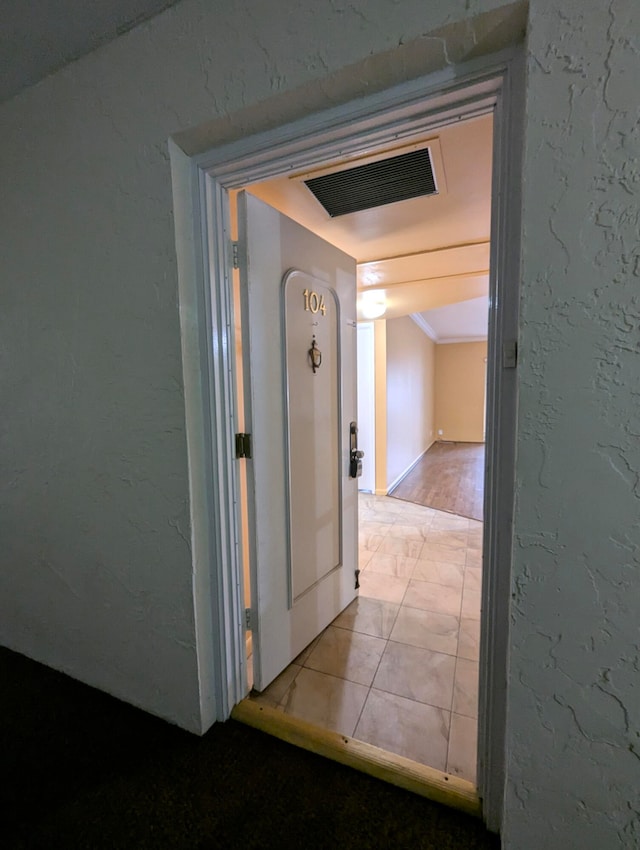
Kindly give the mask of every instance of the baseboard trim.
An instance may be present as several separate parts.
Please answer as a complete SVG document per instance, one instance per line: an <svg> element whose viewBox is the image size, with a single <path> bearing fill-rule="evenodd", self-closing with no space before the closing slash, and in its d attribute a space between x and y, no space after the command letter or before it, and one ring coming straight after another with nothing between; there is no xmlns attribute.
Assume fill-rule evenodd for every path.
<svg viewBox="0 0 640 850"><path fill-rule="evenodd" d="M417 763L374 746L318 727L253 700L245 699L233 708L231 717L236 720L294 745L335 761L444 805L458 809L476 817L482 817L481 803L476 787L470 782Z"/></svg>
<svg viewBox="0 0 640 850"><path fill-rule="evenodd" d="M413 469L420 461L433 445L437 441L433 440L417 458L411 463L409 467L394 480L388 487L387 494L391 494L393 491Z"/></svg>

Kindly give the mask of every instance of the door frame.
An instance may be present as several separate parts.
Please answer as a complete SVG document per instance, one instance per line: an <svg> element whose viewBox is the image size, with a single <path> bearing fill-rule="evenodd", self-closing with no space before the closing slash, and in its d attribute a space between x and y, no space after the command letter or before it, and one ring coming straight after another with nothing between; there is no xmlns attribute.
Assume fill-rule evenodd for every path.
<svg viewBox="0 0 640 850"><path fill-rule="evenodd" d="M358 355L357 376L358 398L358 414L357 418L359 431L358 437L360 449L364 450L365 467L370 475L372 486L369 491L365 486L362 491L375 493L375 457L376 435L375 408L375 327L373 319L357 323L357 347ZM362 443L361 426L362 420L361 395L360 391L362 386L361 377L363 373L360 356L363 345L361 341L362 334L366 334L366 372L368 380L367 397L364 405L367 410L365 418L369 432L369 438L366 443Z"/></svg>
<svg viewBox="0 0 640 850"><path fill-rule="evenodd" d="M521 161L523 144L524 58L520 47L444 69L359 100L308 116L279 128L237 140L190 158L171 141L171 154L185 379L185 399L190 476L196 629L201 669L203 722L228 719L233 707L246 695L245 623L241 560L237 469L234 446L235 424L235 395L233 265L228 191L294 171L299 171L376 146L398 142L460 120L493 111L494 124L485 497L484 563L482 597L478 738L478 787L487 826L497 831L501 825L505 779L505 734L517 390L516 371L501 358L507 344L517 341L520 256Z"/></svg>

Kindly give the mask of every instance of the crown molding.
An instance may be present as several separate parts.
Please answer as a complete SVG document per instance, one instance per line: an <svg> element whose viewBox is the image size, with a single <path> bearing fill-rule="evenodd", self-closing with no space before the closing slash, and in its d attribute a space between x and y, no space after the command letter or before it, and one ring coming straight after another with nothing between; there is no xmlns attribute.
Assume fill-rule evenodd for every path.
<svg viewBox="0 0 640 850"><path fill-rule="evenodd" d="M479 342L487 342L487 335L483 336L455 337L444 338L437 340L438 344L470 343Z"/></svg>
<svg viewBox="0 0 640 850"><path fill-rule="evenodd" d="M420 313L413 313L409 316L419 328L434 342L439 342L436 332L429 324Z"/></svg>

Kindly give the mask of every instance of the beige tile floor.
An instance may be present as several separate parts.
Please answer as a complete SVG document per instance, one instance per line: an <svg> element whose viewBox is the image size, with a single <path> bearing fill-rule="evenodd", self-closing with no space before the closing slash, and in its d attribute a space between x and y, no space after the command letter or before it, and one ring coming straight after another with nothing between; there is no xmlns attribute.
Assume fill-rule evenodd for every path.
<svg viewBox="0 0 640 850"><path fill-rule="evenodd" d="M482 528L480 522L390 498L360 494L360 595L265 691L252 696L291 715L475 782L476 774L477 707Z"/></svg>

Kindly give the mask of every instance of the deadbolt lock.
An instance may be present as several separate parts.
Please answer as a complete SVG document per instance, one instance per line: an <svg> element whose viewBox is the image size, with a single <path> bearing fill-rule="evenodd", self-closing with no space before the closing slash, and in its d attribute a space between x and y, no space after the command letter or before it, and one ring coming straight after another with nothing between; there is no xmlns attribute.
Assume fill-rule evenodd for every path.
<svg viewBox="0 0 640 850"><path fill-rule="evenodd" d="M365 453L357 448L357 434L358 430L356 422L350 422L350 463L349 476L352 478L357 478L362 476L362 459Z"/></svg>

